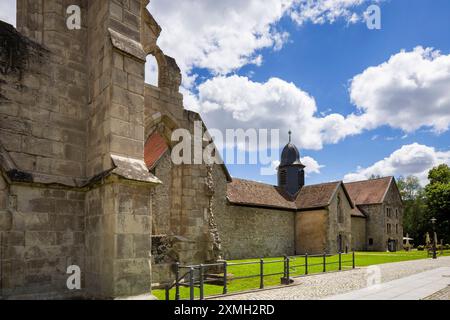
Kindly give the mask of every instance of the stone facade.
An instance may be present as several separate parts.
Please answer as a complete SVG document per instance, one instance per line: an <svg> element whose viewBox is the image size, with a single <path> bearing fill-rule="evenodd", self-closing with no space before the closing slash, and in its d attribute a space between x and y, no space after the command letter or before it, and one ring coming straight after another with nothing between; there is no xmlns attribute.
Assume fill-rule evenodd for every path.
<svg viewBox="0 0 450 320"><path fill-rule="evenodd" d="M144 68L146 56L156 41L154 23L145 8L149 1L50 0L45 2L17 0L17 29L0 21L0 165L1 169L0 190L0 239L1 298L29 297L34 298L62 297L109 298L150 293L151 283L150 253L151 249L151 189L161 182L148 172L143 160L144 140ZM66 288L67 268L72 265L78 265L82 272L82 289L73 291ZM68 5L77 5L81 10L81 30L69 30L66 25Z"/></svg>
<svg viewBox="0 0 450 320"><path fill-rule="evenodd" d="M239 206L233 206L229 205L224 211L217 215L217 221L221 238L224 258L229 259L242 259L272 257L277 257L294 254L294 213L289 211Z"/></svg>
<svg viewBox="0 0 450 320"><path fill-rule="evenodd" d="M379 204L365 205L360 206L367 218L366 230L367 230L366 238L367 250L372 251L386 251L390 249L388 244L389 240L395 241L393 250L402 250L403 242L403 205L396 185L393 182L386 193L384 202Z"/></svg>
<svg viewBox="0 0 450 320"><path fill-rule="evenodd" d="M352 217L351 222L352 248L356 251L365 251L367 250L367 246L366 233L367 224L366 222L367 218L363 217Z"/></svg>
<svg viewBox="0 0 450 320"><path fill-rule="evenodd" d="M342 182L313 186L299 184L299 198L295 199L272 186L258 186L270 193L270 198L262 191L254 197L266 204L232 202L229 196L230 183L234 182L224 165L206 163L191 155L191 164L177 164L172 161L171 152L178 141L171 141L176 130L184 130L195 137L190 145L203 151L213 141L203 134L206 128L199 114L185 109L180 91L181 73L174 59L165 55L156 43L161 29L147 10L148 0L57 0L39 1L18 0L17 29L0 21L0 213L0 298L111 298L151 293L152 285L173 281L173 263L192 264L216 262L222 259L239 259L311 253L335 253L350 247L384 251L389 243L400 246L402 234L402 203L393 181L381 203L358 205L362 218L351 217L355 208ZM158 64L158 87L144 84L146 55L154 55ZM143 155L154 150L149 143L155 134L161 136L167 148L150 166ZM68 5L77 5L81 10L81 30L69 30L66 25ZM82 290L69 290L66 284L68 266L80 266ZM252 192L251 182L245 191ZM300 156L294 146L295 158Z"/></svg>
<svg viewBox="0 0 450 320"><path fill-rule="evenodd" d="M295 248L296 254L314 254L343 252L346 250L351 250L351 242L352 234L351 225L352 221L351 219L352 207L344 191L342 183L340 184L328 206L324 208L315 210L306 210L296 213L295 227L296 231L296 246Z"/></svg>

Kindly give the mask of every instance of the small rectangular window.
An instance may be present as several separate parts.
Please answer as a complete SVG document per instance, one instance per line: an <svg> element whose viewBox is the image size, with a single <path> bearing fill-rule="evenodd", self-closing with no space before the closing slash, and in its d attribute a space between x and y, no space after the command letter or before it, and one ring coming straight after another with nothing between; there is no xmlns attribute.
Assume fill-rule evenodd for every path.
<svg viewBox="0 0 450 320"><path fill-rule="evenodd" d="M369 241L369 245L372 246L374 242L372 238L370 238Z"/></svg>

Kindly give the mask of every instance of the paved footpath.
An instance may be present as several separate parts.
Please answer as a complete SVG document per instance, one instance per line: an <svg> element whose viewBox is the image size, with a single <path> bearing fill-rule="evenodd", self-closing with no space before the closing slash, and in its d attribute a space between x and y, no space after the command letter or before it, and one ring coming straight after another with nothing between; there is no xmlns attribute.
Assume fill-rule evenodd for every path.
<svg viewBox="0 0 450 320"><path fill-rule="evenodd" d="M343 294L325 298L325 300L423 300L444 289L450 285L450 267L444 267L431 270L410 276L373 286Z"/></svg>
<svg viewBox="0 0 450 320"><path fill-rule="evenodd" d="M424 289L418 297L420 299L425 298L434 294L441 296L445 294L445 284L450 278L444 276L450 275L450 257L440 257L436 260L428 259L391 263L341 272L313 275L305 277L295 278L294 285L286 287L280 287L273 289L226 296L219 299L224 300L317 300L327 298L327 297L337 299L335 296L366 288L375 274L382 285L386 285L401 278L408 286L408 282L417 282L423 284L423 288L417 287L418 290ZM427 285L434 291L429 293L425 290ZM433 286L434 280L426 280L427 278L434 279L440 284ZM443 288L444 290L440 294L436 293Z"/></svg>

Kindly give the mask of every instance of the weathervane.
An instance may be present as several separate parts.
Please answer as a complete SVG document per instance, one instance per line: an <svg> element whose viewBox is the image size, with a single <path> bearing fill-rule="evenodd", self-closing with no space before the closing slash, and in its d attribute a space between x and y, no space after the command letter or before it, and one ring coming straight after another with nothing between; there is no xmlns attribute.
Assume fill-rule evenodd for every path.
<svg viewBox="0 0 450 320"><path fill-rule="evenodd" d="M291 138L292 132L290 129L288 133L289 135L289 143L291 143Z"/></svg>

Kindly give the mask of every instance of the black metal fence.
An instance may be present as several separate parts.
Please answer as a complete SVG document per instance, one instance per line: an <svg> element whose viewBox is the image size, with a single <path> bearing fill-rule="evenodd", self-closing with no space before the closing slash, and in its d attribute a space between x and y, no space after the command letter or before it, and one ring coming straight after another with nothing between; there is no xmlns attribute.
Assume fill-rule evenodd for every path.
<svg viewBox="0 0 450 320"><path fill-rule="evenodd" d="M195 289L199 288L199 299L203 301L205 297L204 288L205 284L211 283L223 285L223 295L228 294L228 287L230 279L228 279L228 271L229 267L249 265L259 265L259 273L246 276L233 277L232 281L255 278L260 278L260 289L264 289L264 278L273 276L282 275L281 283L287 285L292 284L292 278L309 274L310 268L316 266L321 266L324 273L328 270L327 266L334 265L338 265L338 271L342 271L344 264L351 263L351 268L355 269L355 252L351 252L352 260L343 260L343 253L338 253L338 261L329 262L326 258L332 256L326 254L316 255L286 256L281 260L273 260L265 261L263 258L258 261L250 262L230 263L226 261L212 264L206 264L183 266L178 263L175 264L175 280L173 284L166 286L166 300L170 300L170 290L175 288L175 300L180 300L180 287L188 287L190 300L195 300ZM283 272L265 273L264 266L278 263L283 263ZM207 273L208 268L220 268L222 272L220 277L213 275ZM291 271L297 268L304 268L303 274L295 275ZM320 263L311 263L310 258L323 258ZM295 265L295 262L300 259L304 262Z"/></svg>

